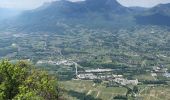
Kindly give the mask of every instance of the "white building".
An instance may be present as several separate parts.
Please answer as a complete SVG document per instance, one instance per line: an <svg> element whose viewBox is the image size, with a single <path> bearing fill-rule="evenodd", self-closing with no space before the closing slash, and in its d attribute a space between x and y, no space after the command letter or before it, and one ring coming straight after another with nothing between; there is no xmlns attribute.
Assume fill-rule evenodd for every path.
<svg viewBox="0 0 170 100"><path fill-rule="evenodd" d="M112 72L114 70L112 69L98 69L100 68L97 69L85 70L85 72L92 73L107 72Z"/></svg>
<svg viewBox="0 0 170 100"><path fill-rule="evenodd" d="M86 74L88 73L84 74L79 74L78 73L77 78L82 79L91 79L89 80L97 79L97 76L91 73Z"/></svg>
<svg viewBox="0 0 170 100"><path fill-rule="evenodd" d="M170 73L165 73L162 75L168 78L170 77Z"/></svg>
<svg viewBox="0 0 170 100"><path fill-rule="evenodd" d="M151 76L156 77L158 75L155 73L151 73Z"/></svg>
<svg viewBox="0 0 170 100"><path fill-rule="evenodd" d="M122 75L114 75L113 73L113 77L116 78L122 78L124 76Z"/></svg>
<svg viewBox="0 0 170 100"><path fill-rule="evenodd" d="M75 64L73 62L66 60L57 61L56 63L56 61L48 60L40 60L36 63L39 64L45 64L58 65L62 65L69 66Z"/></svg>
<svg viewBox="0 0 170 100"><path fill-rule="evenodd" d="M118 83L122 85L129 85L129 84L133 85L137 85L138 84L138 80L137 79L135 80L129 80L122 78L117 78L113 80L113 81Z"/></svg>

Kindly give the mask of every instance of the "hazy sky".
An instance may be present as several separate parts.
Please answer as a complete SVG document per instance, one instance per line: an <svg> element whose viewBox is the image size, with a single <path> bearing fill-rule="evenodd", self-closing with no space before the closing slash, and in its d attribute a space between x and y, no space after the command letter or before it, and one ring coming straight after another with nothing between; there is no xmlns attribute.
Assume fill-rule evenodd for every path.
<svg viewBox="0 0 170 100"><path fill-rule="evenodd" d="M170 0L116 0L119 1L122 5L129 6L135 6L148 7L152 7L161 3L170 3Z"/></svg>
<svg viewBox="0 0 170 100"><path fill-rule="evenodd" d="M45 2L50 2L55 0L0 0L0 7L20 9L32 9L37 7L41 5ZM151 7L156 5L160 3L170 3L170 0L118 0L122 5L129 6L138 6L147 7ZM73 1L81 1L79 0L70 0Z"/></svg>

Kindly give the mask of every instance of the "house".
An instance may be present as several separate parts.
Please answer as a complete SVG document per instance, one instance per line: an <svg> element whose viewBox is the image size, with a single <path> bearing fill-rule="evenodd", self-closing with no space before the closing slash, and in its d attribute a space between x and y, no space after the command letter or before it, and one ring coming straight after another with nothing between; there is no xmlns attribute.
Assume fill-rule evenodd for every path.
<svg viewBox="0 0 170 100"><path fill-rule="evenodd" d="M155 73L151 73L151 76L156 77L158 75Z"/></svg>
<svg viewBox="0 0 170 100"><path fill-rule="evenodd" d="M153 67L153 70L154 72L158 72L162 69L159 67L155 67L157 66Z"/></svg>
<svg viewBox="0 0 170 100"><path fill-rule="evenodd" d="M162 75L168 78L170 77L170 73L165 73Z"/></svg>

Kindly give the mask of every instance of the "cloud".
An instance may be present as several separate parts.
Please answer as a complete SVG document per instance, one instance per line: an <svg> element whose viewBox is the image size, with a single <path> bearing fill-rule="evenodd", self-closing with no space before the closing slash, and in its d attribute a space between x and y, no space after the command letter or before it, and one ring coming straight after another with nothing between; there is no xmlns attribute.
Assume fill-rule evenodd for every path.
<svg viewBox="0 0 170 100"><path fill-rule="evenodd" d="M148 7L152 7L159 4L164 3L170 3L170 0L118 0L122 5L130 7L128 6L135 6Z"/></svg>

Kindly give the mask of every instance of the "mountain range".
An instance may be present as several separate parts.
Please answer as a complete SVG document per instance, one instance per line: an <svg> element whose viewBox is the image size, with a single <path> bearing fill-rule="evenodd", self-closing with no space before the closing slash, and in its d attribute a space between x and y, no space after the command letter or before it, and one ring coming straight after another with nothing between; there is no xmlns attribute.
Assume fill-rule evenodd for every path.
<svg viewBox="0 0 170 100"><path fill-rule="evenodd" d="M125 7L120 4L115 0L89 0L77 2L71 2L66 0L63 0L59 1L55 1L51 3L47 3L40 7L36 9L23 12L22 14L17 17L13 18L10 19L3 22L9 28L14 28L18 31L26 31L33 32L42 31L53 32L57 31L61 29L61 26L56 23L63 23L71 25L75 25L79 24L84 25L91 28L95 27L102 28L108 28L108 29L124 27L129 27L137 25L161 25L170 26L170 4L161 4L149 9L136 7ZM6 27L2 23L0 27Z"/></svg>

